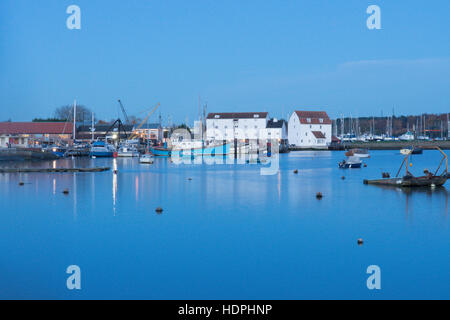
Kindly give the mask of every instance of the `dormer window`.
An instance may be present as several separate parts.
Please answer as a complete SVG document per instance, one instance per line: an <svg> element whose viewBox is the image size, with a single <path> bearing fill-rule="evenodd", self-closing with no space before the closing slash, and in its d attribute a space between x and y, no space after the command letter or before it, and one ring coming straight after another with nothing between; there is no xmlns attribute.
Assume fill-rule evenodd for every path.
<svg viewBox="0 0 450 320"><path fill-rule="evenodd" d="M310 123L311 123L311 118L307 118L307 122Z"/></svg>
<svg viewBox="0 0 450 320"><path fill-rule="evenodd" d="M254 114L254 118L259 118L259 114Z"/></svg>
<svg viewBox="0 0 450 320"><path fill-rule="evenodd" d="M221 118L220 117L220 115L215 115L214 117L217 119Z"/></svg>
<svg viewBox="0 0 450 320"><path fill-rule="evenodd" d="M319 120L320 123L323 123L323 119L321 117Z"/></svg>

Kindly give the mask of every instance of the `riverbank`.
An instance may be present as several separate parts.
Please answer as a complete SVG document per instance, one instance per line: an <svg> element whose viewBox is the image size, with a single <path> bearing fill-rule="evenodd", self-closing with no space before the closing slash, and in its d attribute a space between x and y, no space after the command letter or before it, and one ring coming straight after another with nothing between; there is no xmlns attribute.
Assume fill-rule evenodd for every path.
<svg viewBox="0 0 450 320"><path fill-rule="evenodd" d="M345 149L360 148L365 148L371 150L398 150L411 147L411 146L423 148L427 148L438 147L442 149L450 150L450 140L444 141L427 141L418 140L414 141L388 141L366 142L360 142L344 143Z"/></svg>

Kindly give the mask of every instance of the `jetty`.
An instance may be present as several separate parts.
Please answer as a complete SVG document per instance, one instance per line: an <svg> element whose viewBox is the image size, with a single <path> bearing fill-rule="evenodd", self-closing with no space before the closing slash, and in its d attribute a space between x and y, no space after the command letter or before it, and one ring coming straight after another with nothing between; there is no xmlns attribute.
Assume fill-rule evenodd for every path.
<svg viewBox="0 0 450 320"><path fill-rule="evenodd" d="M89 173L109 171L111 167L96 167L92 168L0 168L0 173Z"/></svg>
<svg viewBox="0 0 450 320"><path fill-rule="evenodd" d="M54 160L59 158L55 154L49 151L43 150L39 148L0 148L0 160L7 161L14 161L37 160Z"/></svg>

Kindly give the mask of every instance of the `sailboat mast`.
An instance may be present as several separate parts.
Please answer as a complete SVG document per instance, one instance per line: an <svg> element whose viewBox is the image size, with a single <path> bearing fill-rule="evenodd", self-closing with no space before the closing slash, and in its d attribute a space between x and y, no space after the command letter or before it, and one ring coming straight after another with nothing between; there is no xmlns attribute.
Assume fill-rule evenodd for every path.
<svg viewBox="0 0 450 320"><path fill-rule="evenodd" d="M77 107L76 100L74 100L73 115L73 138L74 142L76 138L76 111Z"/></svg>
<svg viewBox="0 0 450 320"><path fill-rule="evenodd" d="M92 111L92 119L91 128L92 137L91 139L93 143L94 140L94 133L95 129L94 125L95 121L94 117L94 113Z"/></svg>

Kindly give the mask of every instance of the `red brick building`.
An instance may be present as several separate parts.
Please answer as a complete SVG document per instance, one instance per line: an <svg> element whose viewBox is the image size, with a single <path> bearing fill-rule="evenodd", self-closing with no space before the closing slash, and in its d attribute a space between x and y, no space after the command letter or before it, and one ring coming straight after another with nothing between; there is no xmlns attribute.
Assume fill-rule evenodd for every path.
<svg viewBox="0 0 450 320"><path fill-rule="evenodd" d="M0 147L7 147L7 145L25 147L31 146L45 142L49 142L49 143L61 141L67 141L72 139L73 128L73 124L69 122L0 122Z"/></svg>

